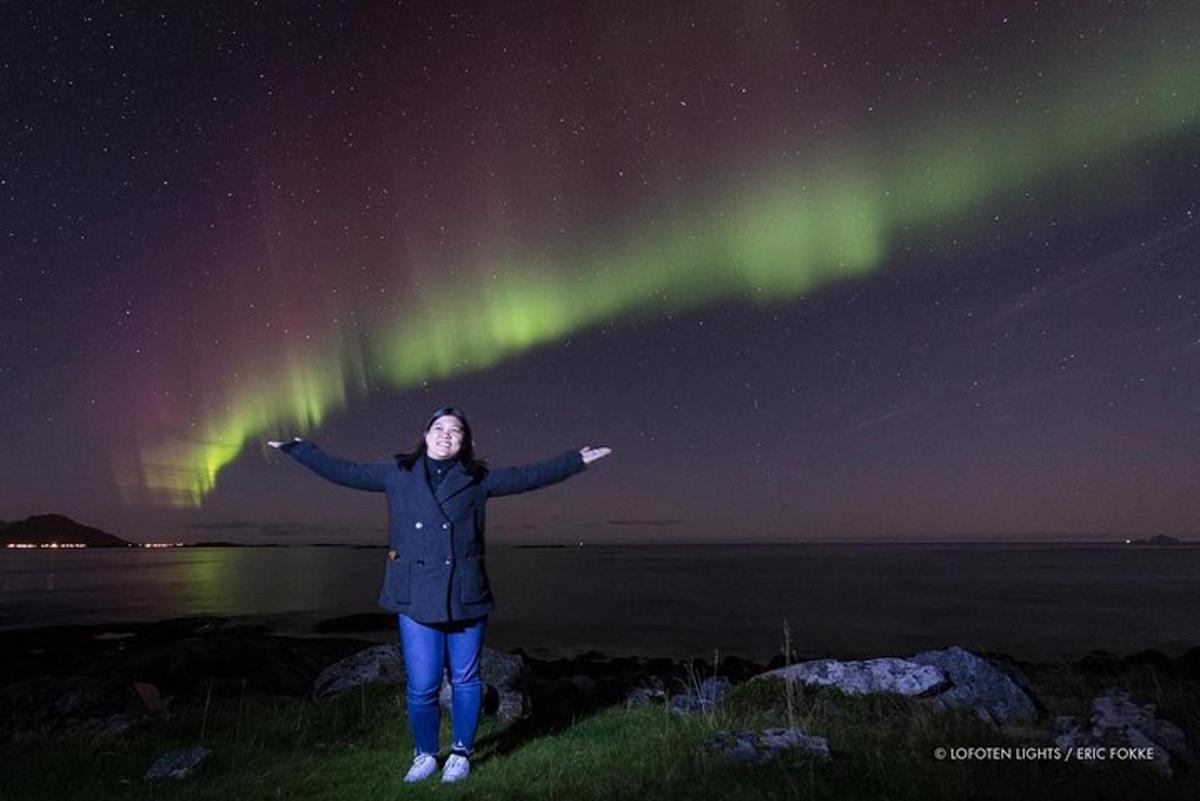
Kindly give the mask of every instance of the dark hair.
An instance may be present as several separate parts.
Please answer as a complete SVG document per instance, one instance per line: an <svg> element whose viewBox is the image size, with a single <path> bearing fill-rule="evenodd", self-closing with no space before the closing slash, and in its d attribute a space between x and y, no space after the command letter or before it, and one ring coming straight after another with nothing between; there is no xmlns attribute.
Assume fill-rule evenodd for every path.
<svg viewBox="0 0 1200 801"><path fill-rule="evenodd" d="M481 479L487 468L486 461L476 458L474 451L474 443L469 422L464 412L457 407L446 405L435 410L426 423L417 444L411 451L396 454L395 458L404 469L411 470L427 451L425 435L436 420L447 415L457 418L463 427L463 441L456 458L460 460L467 473Z"/></svg>

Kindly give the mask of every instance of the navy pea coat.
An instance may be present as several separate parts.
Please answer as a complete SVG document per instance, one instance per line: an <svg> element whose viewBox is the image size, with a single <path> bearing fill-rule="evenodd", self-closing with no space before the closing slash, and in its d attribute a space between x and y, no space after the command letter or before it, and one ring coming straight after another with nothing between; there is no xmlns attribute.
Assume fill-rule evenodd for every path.
<svg viewBox="0 0 1200 801"><path fill-rule="evenodd" d="M281 449L321 476L342 486L387 493L389 516L389 548L379 602L383 608L405 614L423 624L478 618L495 608L484 562L485 505L489 497L520 493L556 483L586 469L580 452L571 450L553 459L527 466L486 470L481 477L470 476L459 461L454 462L434 493L427 480L422 459L408 470L397 459L360 463L346 461L325 453L313 443L302 439L283 445Z"/></svg>

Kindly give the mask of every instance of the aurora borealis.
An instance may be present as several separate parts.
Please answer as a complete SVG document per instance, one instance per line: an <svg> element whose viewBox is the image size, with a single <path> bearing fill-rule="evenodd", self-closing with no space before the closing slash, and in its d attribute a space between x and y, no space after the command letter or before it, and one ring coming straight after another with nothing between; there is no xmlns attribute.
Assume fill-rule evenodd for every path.
<svg viewBox="0 0 1200 801"><path fill-rule="evenodd" d="M1200 526L1200 289L1196 186L1200 185L1200 12L1154 3L1081 10L1066 4L910 4L883 12L868 4L690 4L589 6L583 15L551 5L414 4L274 5L194 9L100 6L88 13L29 6L7 34L4 220L0 423L11 452L0 472L0 519L56 510L116 531L273 523L372 525L379 511L359 498L319 497L262 451L265 438L301 433L350 458L379 458L411 444L428 408L450 399L472 412L481 451L498 464L542 457L576 444L612 444L618 455L587 499L564 490L540 513L516 503L503 519L519 539L649 536L671 539L1028 538L1195 532Z"/></svg>

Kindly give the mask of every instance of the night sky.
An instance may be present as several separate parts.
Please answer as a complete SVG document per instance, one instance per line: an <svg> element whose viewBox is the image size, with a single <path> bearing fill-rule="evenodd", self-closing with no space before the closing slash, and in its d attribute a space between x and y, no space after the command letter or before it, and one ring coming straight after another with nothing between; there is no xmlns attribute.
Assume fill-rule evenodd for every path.
<svg viewBox="0 0 1200 801"><path fill-rule="evenodd" d="M615 453L565 485L489 505L493 542L949 540L1111 540L1126 536L1200 536L1200 14L1195 3L665 2L653 3L8 3L0 44L0 520L56 511L130 539L380 542L386 521L383 497L330 486L263 443L297 433L348 459L379 459L412 446L433 407L454 402L470 414L479 453L498 466L547 458L572 447L610 445Z"/></svg>

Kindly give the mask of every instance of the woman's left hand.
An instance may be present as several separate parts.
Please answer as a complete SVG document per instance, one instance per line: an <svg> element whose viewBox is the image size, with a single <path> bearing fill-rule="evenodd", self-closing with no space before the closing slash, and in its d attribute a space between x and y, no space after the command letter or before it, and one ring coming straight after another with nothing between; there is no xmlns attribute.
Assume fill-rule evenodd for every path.
<svg viewBox="0 0 1200 801"><path fill-rule="evenodd" d="M580 449L580 453L584 463L586 464L607 456L613 451L608 447L593 448L588 445Z"/></svg>

